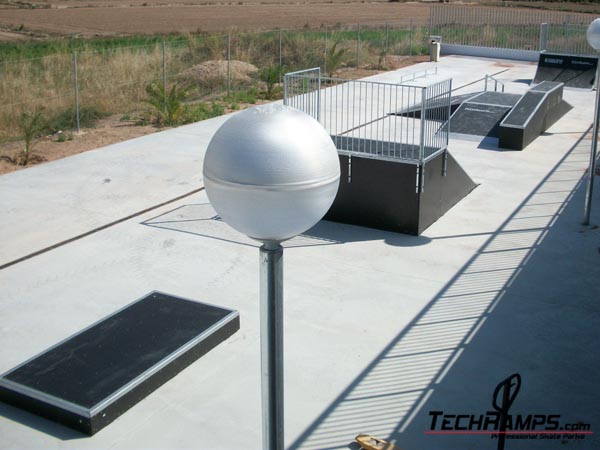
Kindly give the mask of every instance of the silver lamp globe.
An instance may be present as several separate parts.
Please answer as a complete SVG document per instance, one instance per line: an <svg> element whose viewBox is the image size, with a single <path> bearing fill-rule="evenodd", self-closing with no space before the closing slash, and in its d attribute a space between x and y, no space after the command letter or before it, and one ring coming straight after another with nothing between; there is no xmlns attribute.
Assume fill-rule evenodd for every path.
<svg viewBox="0 0 600 450"><path fill-rule="evenodd" d="M586 34L587 40L590 45L597 51L600 51L600 18L593 21L588 27Z"/></svg>
<svg viewBox="0 0 600 450"><path fill-rule="evenodd" d="M337 151L329 135L317 121L301 111L280 104L269 104L248 109L232 117L220 127L210 142L205 156L203 174L207 194L216 211L229 225L248 236L264 243L269 247L302 233L317 223L325 214L333 202L339 185L340 171Z"/></svg>
<svg viewBox="0 0 600 450"><path fill-rule="evenodd" d="M600 100L600 85L599 81L600 71L600 61L598 61L595 80L596 88L596 98L592 137L592 142L590 154L590 159L588 171L588 182L586 194L583 225L589 225L591 212L593 190L595 167L597 153ZM587 40L590 46L594 48L597 52L600 51L600 18L597 18L589 25L586 34Z"/></svg>
<svg viewBox="0 0 600 450"><path fill-rule="evenodd" d="M261 380L263 423L263 450L284 450L283 387L283 250L280 243L305 231L317 223L325 214L333 202L339 186L340 169L337 151L329 135L318 122L301 111L280 104L270 104L246 110L228 119L217 131L210 142L204 159L203 176L207 195L217 213L232 227L263 244L260 249L260 290Z"/></svg>

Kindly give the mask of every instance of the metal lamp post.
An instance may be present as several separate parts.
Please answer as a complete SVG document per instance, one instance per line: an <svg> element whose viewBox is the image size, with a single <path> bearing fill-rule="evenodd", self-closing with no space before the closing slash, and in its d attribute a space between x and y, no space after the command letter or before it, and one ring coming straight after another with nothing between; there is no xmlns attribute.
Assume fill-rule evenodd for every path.
<svg viewBox="0 0 600 450"><path fill-rule="evenodd" d="M330 137L319 123L308 115L287 106L271 104L245 110L226 121L218 130L209 144L204 161L203 174L207 194L217 213L232 227L263 244L260 249L260 268L261 372L263 423L263 450L284 450L283 391L283 250L280 243L307 230L320 220L332 204L339 185L340 169L337 151Z"/></svg>
<svg viewBox="0 0 600 450"><path fill-rule="evenodd" d="M591 208L592 200L595 169L595 164L597 155L599 111L600 105L600 82L599 78L600 72L600 60L597 68L595 82L596 80L596 97L594 118L593 127L592 141L588 174L588 185L586 195L584 218L583 225L589 225L590 221ZM588 42L596 51L600 51L600 18L594 20L589 26L587 30L587 38Z"/></svg>

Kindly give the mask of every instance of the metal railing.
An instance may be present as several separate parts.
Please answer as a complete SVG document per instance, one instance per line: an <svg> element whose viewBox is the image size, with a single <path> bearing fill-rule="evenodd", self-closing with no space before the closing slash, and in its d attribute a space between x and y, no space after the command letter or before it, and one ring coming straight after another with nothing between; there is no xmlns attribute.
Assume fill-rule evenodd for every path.
<svg viewBox="0 0 600 450"><path fill-rule="evenodd" d="M346 80L322 76L319 67L301 71L289 73L284 76L284 103L301 110L318 120L332 137L339 152L381 159L399 160L420 165L447 149L449 131L451 79L428 83L399 84L362 80ZM423 71L407 77L413 81L431 74Z"/></svg>
<svg viewBox="0 0 600 450"><path fill-rule="evenodd" d="M543 50L550 52L573 53L587 55L595 55L596 51L589 45L586 36L588 25L575 24L567 22L560 24L542 24L540 35L540 51Z"/></svg>
<svg viewBox="0 0 600 450"><path fill-rule="evenodd" d="M490 75L486 74L484 80L484 91L489 91L488 87L492 82L495 90L493 91L498 92L498 86L500 86L501 92L505 92L505 85L499 80Z"/></svg>
<svg viewBox="0 0 600 450"><path fill-rule="evenodd" d="M430 75L434 75L438 73L438 67L436 66L433 68L429 68L402 75L400 77L398 84L402 84L423 77Z"/></svg>

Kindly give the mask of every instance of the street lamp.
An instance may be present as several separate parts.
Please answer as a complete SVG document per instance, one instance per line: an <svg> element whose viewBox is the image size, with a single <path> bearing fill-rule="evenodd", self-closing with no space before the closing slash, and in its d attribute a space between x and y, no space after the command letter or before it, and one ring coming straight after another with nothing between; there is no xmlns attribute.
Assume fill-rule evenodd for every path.
<svg viewBox="0 0 600 450"><path fill-rule="evenodd" d="M260 266L261 372L263 423L263 450L284 450L283 411L283 251L280 243L307 230L320 220L332 204L339 185L340 169L337 151L329 135L317 121L304 113L276 103L248 109L228 119L217 131L210 142L204 159L203 174L207 195L217 213L232 227L263 244L260 248Z"/></svg>
<svg viewBox="0 0 600 450"><path fill-rule="evenodd" d="M597 153L598 131L598 126L600 102L600 83L599 79L600 69L600 61L598 61L595 80L596 84L596 98L591 149L590 156L590 161L588 175L588 186L586 195L586 199L583 225L589 225L590 219L594 179L595 173L595 165ZM600 51L600 18L594 20L589 26L586 33L588 42L596 51Z"/></svg>

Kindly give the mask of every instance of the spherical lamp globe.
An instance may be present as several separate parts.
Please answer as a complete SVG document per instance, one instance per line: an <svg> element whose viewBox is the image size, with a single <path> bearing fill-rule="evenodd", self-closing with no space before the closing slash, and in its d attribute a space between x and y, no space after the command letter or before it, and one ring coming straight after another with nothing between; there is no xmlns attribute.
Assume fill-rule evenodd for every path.
<svg viewBox="0 0 600 450"><path fill-rule="evenodd" d="M588 43L597 51L600 51L600 18L593 21L588 27L586 35Z"/></svg>
<svg viewBox="0 0 600 450"><path fill-rule="evenodd" d="M278 104L269 104L248 109L228 119L217 131L210 142L204 159L203 174L206 192L217 213L231 226L244 234L269 246L293 237L305 231L317 223L325 214L333 202L339 185L340 169L337 151L329 135L315 119L296 109Z"/></svg>

